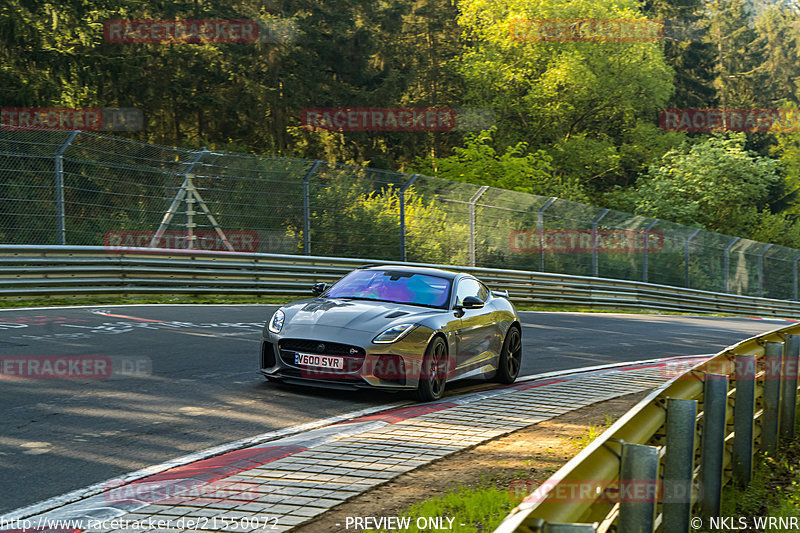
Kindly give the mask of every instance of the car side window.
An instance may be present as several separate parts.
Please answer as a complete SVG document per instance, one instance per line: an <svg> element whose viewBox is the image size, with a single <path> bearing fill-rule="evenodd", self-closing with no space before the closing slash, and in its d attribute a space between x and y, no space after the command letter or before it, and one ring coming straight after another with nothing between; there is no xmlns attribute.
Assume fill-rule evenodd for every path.
<svg viewBox="0 0 800 533"><path fill-rule="evenodd" d="M460 305L463 303L463 299L468 296L473 296L478 298L482 301L486 301L489 293L488 289L481 283L476 280L467 278L468 279L462 279L458 284L456 296L456 305Z"/></svg>

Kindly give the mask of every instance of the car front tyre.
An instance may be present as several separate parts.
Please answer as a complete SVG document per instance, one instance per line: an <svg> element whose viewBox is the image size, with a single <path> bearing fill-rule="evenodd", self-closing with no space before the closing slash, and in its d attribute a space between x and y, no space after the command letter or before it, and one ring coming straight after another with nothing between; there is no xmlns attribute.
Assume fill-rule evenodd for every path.
<svg viewBox="0 0 800 533"><path fill-rule="evenodd" d="M428 346L423 359L416 396L419 401L426 402L439 400L443 395L445 388L448 356L446 343L444 339L440 337L435 337Z"/></svg>
<svg viewBox="0 0 800 533"><path fill-rule="evenodd" d="M522 349L521 332L518 326L512 326L507 333L501 352L499 360L498 369L495 376L495 381L505 384L510 384L514 382L518 376L520 371L522 354Z"/></svg>

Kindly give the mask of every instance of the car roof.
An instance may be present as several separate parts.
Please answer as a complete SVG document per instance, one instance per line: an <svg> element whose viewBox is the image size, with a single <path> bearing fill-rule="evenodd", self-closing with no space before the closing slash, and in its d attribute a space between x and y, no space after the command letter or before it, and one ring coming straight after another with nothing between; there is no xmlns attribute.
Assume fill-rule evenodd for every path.
<svg viewBox="0 0 800 533"><path fill-rule="evenodd" d="M448 270L429 267L421 267L402 265L366 265L359 268L359 269L370 270L388 270L402 272L410 272L429 275L436 276L452 280L463 274L457 272Z"/></svg>

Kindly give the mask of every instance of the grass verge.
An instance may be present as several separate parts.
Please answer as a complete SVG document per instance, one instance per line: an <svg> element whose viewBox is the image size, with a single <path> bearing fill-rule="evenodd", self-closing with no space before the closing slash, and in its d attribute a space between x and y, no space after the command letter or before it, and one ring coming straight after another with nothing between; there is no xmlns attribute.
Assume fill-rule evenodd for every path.
<svg viewBox="0 0 800 533"><path fill-rule="evenodd" d="M81 306L157 304L254 304L279 305L301 298L301 296L174 296L163 295L132 296L100 295L96 296L75 297L9 298L0 298L0 308ZM738 316L733 314L715 313L691 313L653 310L627 309L607 309L589 308L578 306L564 306L538 305L527 303L514 305L519 311L560 312L643 314L698 316Z"/></svg>
<svg viewBox="0 0 800 533"><path fill-rule="evenodd" d="M291 297L269 296L260 297L256 296L165 296L159 295L136 297L114 296L105 296L58 298L26 298L22 299L10 298L0 299L0 308L43 307L76 306L127 305L144 304L252 304L279 305L295 299Z"/></svg>
<svg viewBox="0 0 800 533"><path fill-rule="evenodd" d="M521 502L523 496L497 487L495 480L484 478L477 487L460 486L453 491L426 501L411 505L399 518L402 530L411 533L427 531L434 529L446 529L455 533L472 533L493 531L514 507ZM392 530L384 529L380 533L387 533Z"/></svg>
<svg viewBox="0 0 800 533"><path fill-rule="evenodd" d="M400 530L414 533L439 529L445 529L457 533L481 533L493 531L515 506L519 504L530 490L529 472L520 470L507 477L487 477L482 474L479 483L468 485L458 485L443 494L422 502L412 504L398 515L402 524ZM566 438L574 453L581 451L614 423L619 414L604 413L602 424L593 424L579 430L573 435ZM396 530L382 529L379 533L389 533ZM556 469L547 469L547 473L552 474Z"/></svg>
<svg viewBox="0 0 800 533"><path fill-rule="evenodd" d="M796 438L791 442L786 444L774 457L762 453L757 456L754 466L753 479L745 489L729 485L724 489L721 516L745 517L749 520L753 517L766 517L775 519L767 529L771 531L796 531L796 528L782 528L781 523L788 524L793 517L796 525L800 516L800 438ZM800 424L796 424L795 434L800 436ZM762 529L749 529L754 532Z"/></svg>

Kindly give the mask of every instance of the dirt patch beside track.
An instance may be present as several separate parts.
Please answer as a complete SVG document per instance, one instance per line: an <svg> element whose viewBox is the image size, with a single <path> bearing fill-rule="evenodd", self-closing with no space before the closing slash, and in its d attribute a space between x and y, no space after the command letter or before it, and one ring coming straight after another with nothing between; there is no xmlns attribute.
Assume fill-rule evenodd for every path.
<svg viewBox="0 0 800 533"><path fill-rule="evenodd" d="M545 480L587 444L591 427L605 426L609 419L616 420L638 402L647 393L636 393L588 406L540 423L433 462L351 499L293 531L300 533L329 533L345 531L346 516L398 516L412 504L439 496L461 486L473 487L489 481L497 487L514 491L524 487L532 489Z"/></svg>

